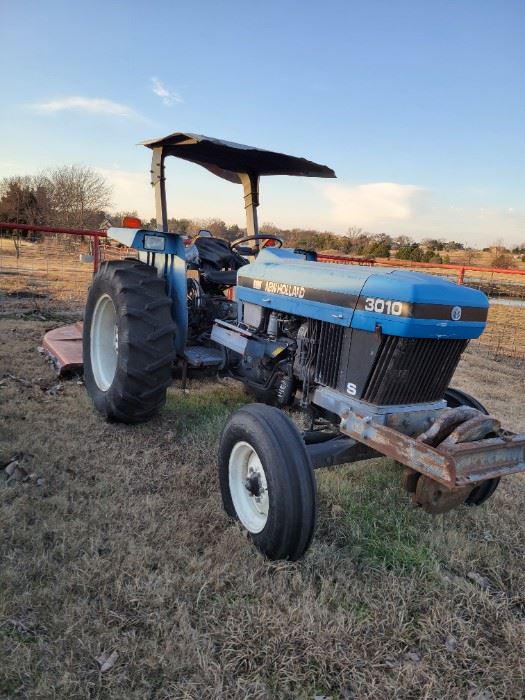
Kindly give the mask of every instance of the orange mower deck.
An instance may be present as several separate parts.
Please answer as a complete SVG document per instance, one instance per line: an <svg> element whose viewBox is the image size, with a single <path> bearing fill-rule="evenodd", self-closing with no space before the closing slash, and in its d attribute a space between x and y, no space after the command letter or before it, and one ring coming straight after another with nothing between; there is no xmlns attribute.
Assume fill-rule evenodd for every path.
<svg viewBox="0 0 525 700"><path fill-rule="evenodd" d="M57 369L59 374L61 375L83 368L83 362L82 343L83 325L82 321L76 323L51 330L44 335L43 344L44 349L51 358Z"/></svg>

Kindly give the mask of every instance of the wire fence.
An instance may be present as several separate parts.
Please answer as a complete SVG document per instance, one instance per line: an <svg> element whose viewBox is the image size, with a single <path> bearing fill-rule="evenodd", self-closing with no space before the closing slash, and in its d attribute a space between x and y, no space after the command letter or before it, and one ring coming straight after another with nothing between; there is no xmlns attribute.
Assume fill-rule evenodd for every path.
<svg viewBox="0 0 525 700"><path fill-rule="evenodd" d="M487 328L480 338L470 343L470 350L496 360L510 358L521 367L525 367L525 270L502 270L474 266L470 268L461 266L428 268L424 267L423 271L446 277L451 280L482 291L488 296L490 302ZM415 263L410 265L411 269L422 269Z"/></svg>
<svg viewBox="0 0 525 700"><path fill-rule="evenodd" d="M112 245L91 235L84 236L52 233L28 232L23 236L16 237L0 229L0 315L48 315L77 316L82 313L95 266L101 261L137 256L136 251L122 246Z"/></svg>
<svg viewBox="0 0 525 700"><path fill-rule="evenodd" d="M487 328L480 338L471 344L472 349L493 359L498 360L505 358L511 358L519 367L525 367L525 277L507 273L481 272L469 272L465 274L464 284L481 290L489 297L490 303Z"/></svg>
<svg viewBox="0 0 525 700"><path fill-rule="evenodd" d="M73 235L27 231L15 238L11 232L0 229L0 316L77 317L81 315L97 258L102 261L136 256L136 251L98 237L105 236L104 232L94 232L90 235ZM404 266L443 276L481 290L491 299L487 328L479 340L473 341L470 346L471 351L496 359L509 358L520 366L525 367L525 270L519 271L510 270L498 271L488 268L469 268L458 266L424 266L415 263ZM362 264L363 260L352 260L339 256L318 256L328 262ZM387 264L383 261L375 261L375 266ZM388 264L398 266L396 261Z"/></svg>

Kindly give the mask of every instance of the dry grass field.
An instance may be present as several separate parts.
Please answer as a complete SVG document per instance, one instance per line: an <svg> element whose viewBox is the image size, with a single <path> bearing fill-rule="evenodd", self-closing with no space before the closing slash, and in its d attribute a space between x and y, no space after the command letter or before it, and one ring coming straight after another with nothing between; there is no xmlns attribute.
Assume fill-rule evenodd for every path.
<svg viewBox="0 0 525 700"><path fill-rule="evenodd" d="M138 428L105 423L91 408L83 386L74 380L60 382L36 349L45 330L59 323L62 311L35 314L4 297L0 331L0 455L4 460L16 455L31 478L22 483L0 477L0 697L37 699L310 698L356 699L409 698L519 699L525 697L525 527L522 515L525 481L521 476L507 478L487 505L432 518L411 505L399 485L400 470L386 458L318 472L320 511L316 537L307 558L295 564L265 562L221 509L215 462L218 436L228 414L248 399L236 382L211 378L193 379L185 396L175 381L161 416ZM456 384L478 395L512 429L525 431L525 376L512 365L469 352L461 363ZM99 657L116 651L111 669L101 673Z"/></svg>

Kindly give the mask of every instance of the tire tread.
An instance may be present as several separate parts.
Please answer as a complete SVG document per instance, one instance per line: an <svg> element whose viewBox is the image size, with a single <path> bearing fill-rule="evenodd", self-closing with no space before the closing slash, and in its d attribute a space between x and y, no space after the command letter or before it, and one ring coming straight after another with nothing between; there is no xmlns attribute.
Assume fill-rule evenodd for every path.
<svg viewBox="0 0 525 700"><path fill-rule="evenodd" d="M103 262L93 280L88 299L84 329L84 350L86 387L98 410L109 420L127 423L138 423L150 419L165 402L167 388L171 382L171 365L176 356L174 349L174 339L176 327L171 314L172 301L167 294L164 280L158 277L156 269L140 261L132 260L120 260ZM120 337L118 366L113 385L103 393L96 384L90 365L90 329L92 313L97 300L102 293L109 293L117 309Z"/></svg>
<svg viewBox="0 0 525 700"><path fill-rule="evenodd" d="M270 513L267 523L261 533L249 535L255 544L269 559L288 559L293 561L299 559L309 547L315 530L317 499L315 476L301 435L289 417L279 409L263 404L249 404L236 411L230 418L222 433L219 450L219 475L224 508L230 516L237 519L229 488L229 456L234 444L240 440L245 440L254 446L262 462L269 482L270 502Z"/></svg>

